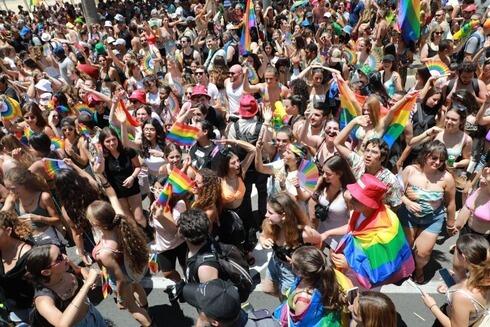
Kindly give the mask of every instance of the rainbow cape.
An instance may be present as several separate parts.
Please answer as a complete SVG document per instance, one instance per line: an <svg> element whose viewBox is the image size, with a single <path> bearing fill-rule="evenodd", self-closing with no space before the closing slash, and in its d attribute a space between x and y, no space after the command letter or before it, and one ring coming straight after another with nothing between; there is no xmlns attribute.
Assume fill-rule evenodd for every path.
<svg viewBox="0 0 490 327"><path fill-rule="evenodd" d="M398 0L398 11L397 22L401 32L404 41L409 42L414 42L418 40L420 36L421 25L420 22L420 0Z"/></svg>
<svg viewBox="0 0 490 327"><path fill-rule="evenodd" d="M349 231L341 240L336 252L343 252L350 268L355 274L360 284L367 289L389 283L396 282L411 275L414 270L415 266L410 245L407 241L402 227L396 214L383 204L372 216L367 218L356 227L360 214L359 212L354 212L349 222Z"/></svg>
<svg viewBox="0 0 490 327"><path fill-rule="evenodd" d="M198 137L199 129L195 127L182 123L176 122L171 128L166 137L170 141L178 145L183 146L192 146L197 138Z"/></svg>
<svg viewBox="0 0 490 327"><path fill-rule="evenodd" d="M250 51L251 37L251 28L257 27L256 20L254 5L252 0L247 0L246 7L243 19L243 24L239 47L240 54L244 54L245 52Z"/></svg>
<svg viewBox="0 0 490 327"><path fill-rule="evenodd" d="M12 98L4 95L2 97L1 95L0 110L0 114L1 118L5 121L10 121L18 117L22 116L21 110L19 102Z"/></svg>
<svg viewBox="0 0 490 327"><path fill-rule="evenodd" d="M51 140L51 147L56 150L59 149L63 149L64 147L64 140L60 138L56 137L52 137Z"/></svg>
<svg viewBox="0 0 490 327"><path fill-rule="evenodd" d="M59 172L63 169L69 169L69 168L65 163L63 160L52 159L46 158L42 158L45 170L48 176L52 179L54 179Z"/></svg>
<svg viewBox="0 0 490 327"><path fill-rule="evenodd" d="M340 129L342 129L354 118L358 115L356 108L353 101L358 101L353 99L352 92L349 87L345 81L338 80L338 85L340 98L341 106L339 121Z"/></svg>
<svg viewBox="0 0 490 327"><path fill-rule="evenodd" d="M391 123L388 127L384 135L383 134L383 139L387 144L390 149L398 137L402 134L410 118L410 114L413 108L416 106L417 96L413 96L412 98L408 99L405 103L400 106L395 114Z"/></svg>

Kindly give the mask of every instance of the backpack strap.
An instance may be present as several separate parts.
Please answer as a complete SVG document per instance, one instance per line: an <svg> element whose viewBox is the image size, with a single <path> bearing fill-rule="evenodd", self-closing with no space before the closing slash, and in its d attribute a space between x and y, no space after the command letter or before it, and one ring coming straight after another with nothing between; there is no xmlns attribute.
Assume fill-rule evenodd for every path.
<svg viewBox="0 0 490 327"><path fill-rule="evenodd" d="M475 95L477 98L480 90L478 80L477 78L472 78L472 82L471 80L472 86L473 91L474 89Z"/></svg>
<svg viewBox="0 0 490 327"><path fill-rule="evenodd" d="M241 140L242 140L243 135L242 134L239 128L238 120L234 122L234 126L236 139Z"/></svg>

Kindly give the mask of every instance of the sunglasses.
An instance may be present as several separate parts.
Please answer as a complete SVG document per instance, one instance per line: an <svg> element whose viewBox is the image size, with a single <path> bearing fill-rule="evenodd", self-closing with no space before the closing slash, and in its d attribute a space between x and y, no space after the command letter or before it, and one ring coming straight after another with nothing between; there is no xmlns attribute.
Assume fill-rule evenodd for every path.
<svg viewBox="0 0 490 327"><path fill-rule="evenodd" d="M434 35L441 35L444 33L442 32L434 32Z"/></svg>
<svg viewBox="0 0 490 327"><path fill-rule="evenodd" d="M60 253L59 254L55 260L55 262L51 264L48 268L51 268L59 264L65 260L64 254Z"/></svg>
<svg viewBox="0 0 490 327"><path fill-rule="evenodd" d="M195 72L195 75L201 76L199 75L204 75L204 72Z"/></svg>

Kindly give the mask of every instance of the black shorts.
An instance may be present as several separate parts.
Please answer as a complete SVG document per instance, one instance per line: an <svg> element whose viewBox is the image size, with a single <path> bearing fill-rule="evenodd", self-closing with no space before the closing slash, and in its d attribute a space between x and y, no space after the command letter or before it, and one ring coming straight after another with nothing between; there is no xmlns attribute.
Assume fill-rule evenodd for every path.
<svg viewBox="0 0 490 327"><path fill-rule="evenodd" d="M176 266L176 260L178 259L180 265L185 272L185 266L187 254L187 246L185 242L184 242L177 247L173 249L162 252L157 255L157 261L159 266L159 270L163 272L169 272L175 270Z"/></svg>

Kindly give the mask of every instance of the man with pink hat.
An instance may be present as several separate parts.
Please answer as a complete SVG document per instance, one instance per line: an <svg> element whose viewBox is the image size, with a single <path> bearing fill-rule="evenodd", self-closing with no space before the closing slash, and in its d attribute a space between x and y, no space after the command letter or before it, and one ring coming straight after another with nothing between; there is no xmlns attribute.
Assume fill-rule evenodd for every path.
<svg viewBox="0 0 490 327"><path fill-rule="evenodd" d="M351 270L362 287L369 288L389 283L395 283L411 275L415 268L414 260L412 255L411 248L406 238L402 227L396 214L383 204L383 199L388 187L373 175L365 174L355 183L349 184L345 193L345 198L353 212L346 225L322 233L323 240L332 235L344 236L338 245L331 249L331 258L334 264L338 269Z"/></svg>
<svg viewBox="0 0 490 327"><path fill-rule="evenodd" d="M208 94L207 88L203 85L197 84L199 85L194 86L191 97L191 108L199 108L204 120L206 120L213 124L221 133L223 135L226 125L224 118L220 112L210 105L211 98Z"/></svg>

